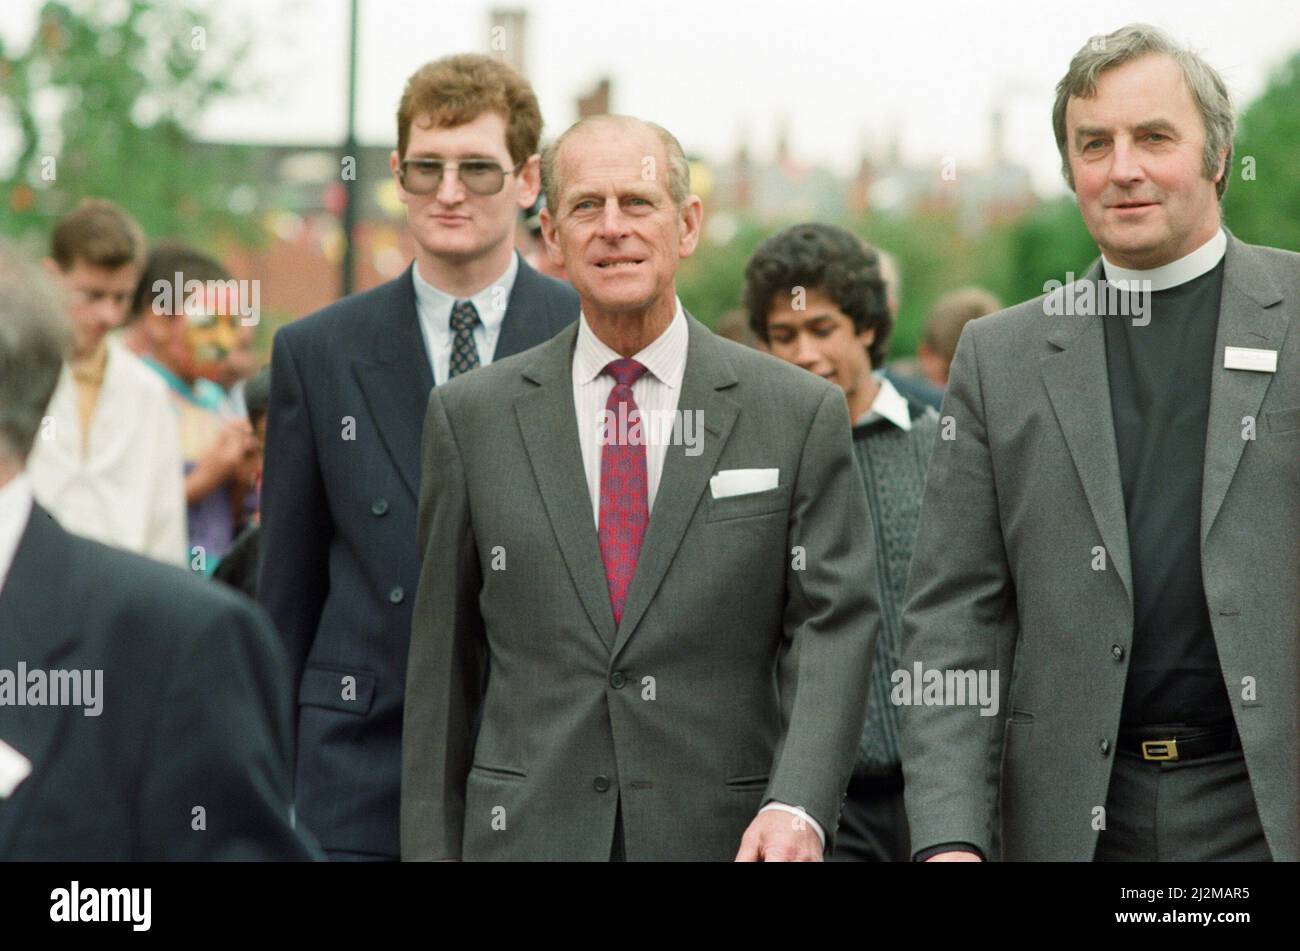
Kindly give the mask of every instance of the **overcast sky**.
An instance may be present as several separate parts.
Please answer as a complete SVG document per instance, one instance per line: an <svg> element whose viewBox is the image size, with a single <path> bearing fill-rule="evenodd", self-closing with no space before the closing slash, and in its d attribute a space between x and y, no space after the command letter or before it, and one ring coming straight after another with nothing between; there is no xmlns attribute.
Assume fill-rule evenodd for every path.
<svg viewBox="0 0 1300 951"><path fill-rule="evenodd" d="M771 154L778 121L786 121L795 157L850 171L865 143L880 155L896 133L906 157L917 162L979 161L989 153L989 111L997 101L1005 107L1007 148L1044 190L1060 188L1049 118L1052 90L1073 53L1088 37L1136 20L1154 23L1201 50L1224 75L1239 102L1249 101L1290 52L1300 48L1300 7L1295 0L1097 0L1084 4L1015 0L978 4L953 0L867 4L854 0L522 0L514 2L361 0L358 130L364 143L392 144L396 103L406 76L423 62L450 52L488 49L488 11L497 5L528 9L527 67L551 135L575 119L574 100L603 75L611 76L615 110L654 119L676 133L688 151L714 160L729 158L743 133L760 159ZM264 89L216 108L199 124L204 135L225 140L331 143L343 137L345 103L347 0L220 0L208 47L223 43L225 31L252 28L256 47L245 69ZM0 33L12 40L28 35L40 0L1 0Z"/></svg>

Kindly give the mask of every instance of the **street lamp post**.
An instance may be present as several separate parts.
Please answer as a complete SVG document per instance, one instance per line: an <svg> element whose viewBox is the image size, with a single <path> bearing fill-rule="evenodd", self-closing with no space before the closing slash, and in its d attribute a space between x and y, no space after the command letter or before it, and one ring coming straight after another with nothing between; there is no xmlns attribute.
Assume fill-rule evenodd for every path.
<svg viewBox="0 0 1300 951"><path fill-rule="evenodd" d="M352 174L342 176L345 200L342 212L343 248L342 271L342 295L347 296L354 291L354 242L359 192L360 159L355 127L357 79L358 39L358 10L359 0L350 0L349 62L347 84L346 138L343 146L344 162L340 163L340 168L351 168Z"/></svg>

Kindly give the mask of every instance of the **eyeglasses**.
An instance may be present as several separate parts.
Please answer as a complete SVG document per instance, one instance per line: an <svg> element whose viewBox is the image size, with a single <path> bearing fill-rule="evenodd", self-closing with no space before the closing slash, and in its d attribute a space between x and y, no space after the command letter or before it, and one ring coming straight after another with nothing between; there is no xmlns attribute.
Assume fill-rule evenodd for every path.
<svg viewBox="0 0 1300 951"><path fill-rule="evenodd" d="M445 162L440 159L406 159L399 163L398 173L404 189L411 194L423 195L433 193L439 188L446 170L455 170L460 181L468 191L478 195L485 196L499 193L504 186L506 170L496 162L476 159L457 162ZM511 174L518 172L526 162L522 162L510 169Z"/></svg>

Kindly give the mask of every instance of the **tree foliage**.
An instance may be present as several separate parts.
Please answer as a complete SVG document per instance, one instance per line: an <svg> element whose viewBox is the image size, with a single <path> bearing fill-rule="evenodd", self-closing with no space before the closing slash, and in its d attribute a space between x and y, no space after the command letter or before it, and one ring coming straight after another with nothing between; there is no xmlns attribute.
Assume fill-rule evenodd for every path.
<svg viewBox="0 0 1300 951"><path fill-rule="evenodd" d="M183 235L202 244L216 231L229 231L249 240L255 233L228 205L230 183L240 179L247 156L237 150L205 148L193 135L198 119L213 102L247 86L238 77L250 43L232 27L215 27L209 12L191 0L48 0L38 14L33 35L19 51L8 51L0 40L0 88L4 89L0 128L17 130L17 157L11 168L0 170L0 226L9 233L42 232L81 198L91 195L113 199L136 216L150 235Z"/></svg>
<svg viewBox="0 0 1300 951"><path fill-rule="evenodd" d="M1273 76L1264 92L1243 112L1235 144L1233 176L1224 198L1225 222L1238 237L1249 242L1300 251L1300 53L1296 53Z"/></svg>

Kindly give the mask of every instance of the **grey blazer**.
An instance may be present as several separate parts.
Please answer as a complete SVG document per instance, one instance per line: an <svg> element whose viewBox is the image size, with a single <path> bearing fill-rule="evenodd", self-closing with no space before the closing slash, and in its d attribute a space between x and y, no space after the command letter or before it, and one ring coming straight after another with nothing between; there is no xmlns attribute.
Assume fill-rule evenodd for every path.
<svg viewBox="0 0 1300 951"><path fill-rule="evenodd" d="M549 342L432 391L425 425L419 534L423 560L411 640L404 728L401 833L403 858L607 860L620 808L628 860L731 860L760 805L771 799L801 806L832 836L857 745L879 618L870 518L854 463L845 401L840 391L807 372L713 335L692 317L679 409L701 410L706 431L700 455L671 446L622 621L615 630L580 450L570 374L576 324ZM720 469L779 468L779 487L747 495L712 499L708 481Z"/></svg>
<svg viewBox="0 0 1300 951"><path fill-rule="evenodd" d="M998 716L983 717L976 706L906 706L901 713L906 799L914 853L944 842L970 842L992 857L1000 830L1002 858L1014 860L1091 860L1097 840L1092 811L1106 802L1133 632L1130 558L1101 323L1103 317L1045 317L1042 297L968 324L961 338L941 416L950 421L956 438L935 442L910 576L903 634L905 667L999 670L1001 695ZM1276 860L1298 859L1300 609L1300 254L1248 245L1229 236L1207 431L1200 530L1202 567L1213 632L1267 842ZM1275 374L1223 368L1224 346L1278 350ZM1105 547L1106 570L1092 570L1094 545ZM1085 278L1098 279L1099 260ZM1253 419L1254 439L1242 436Z"/></svg>

